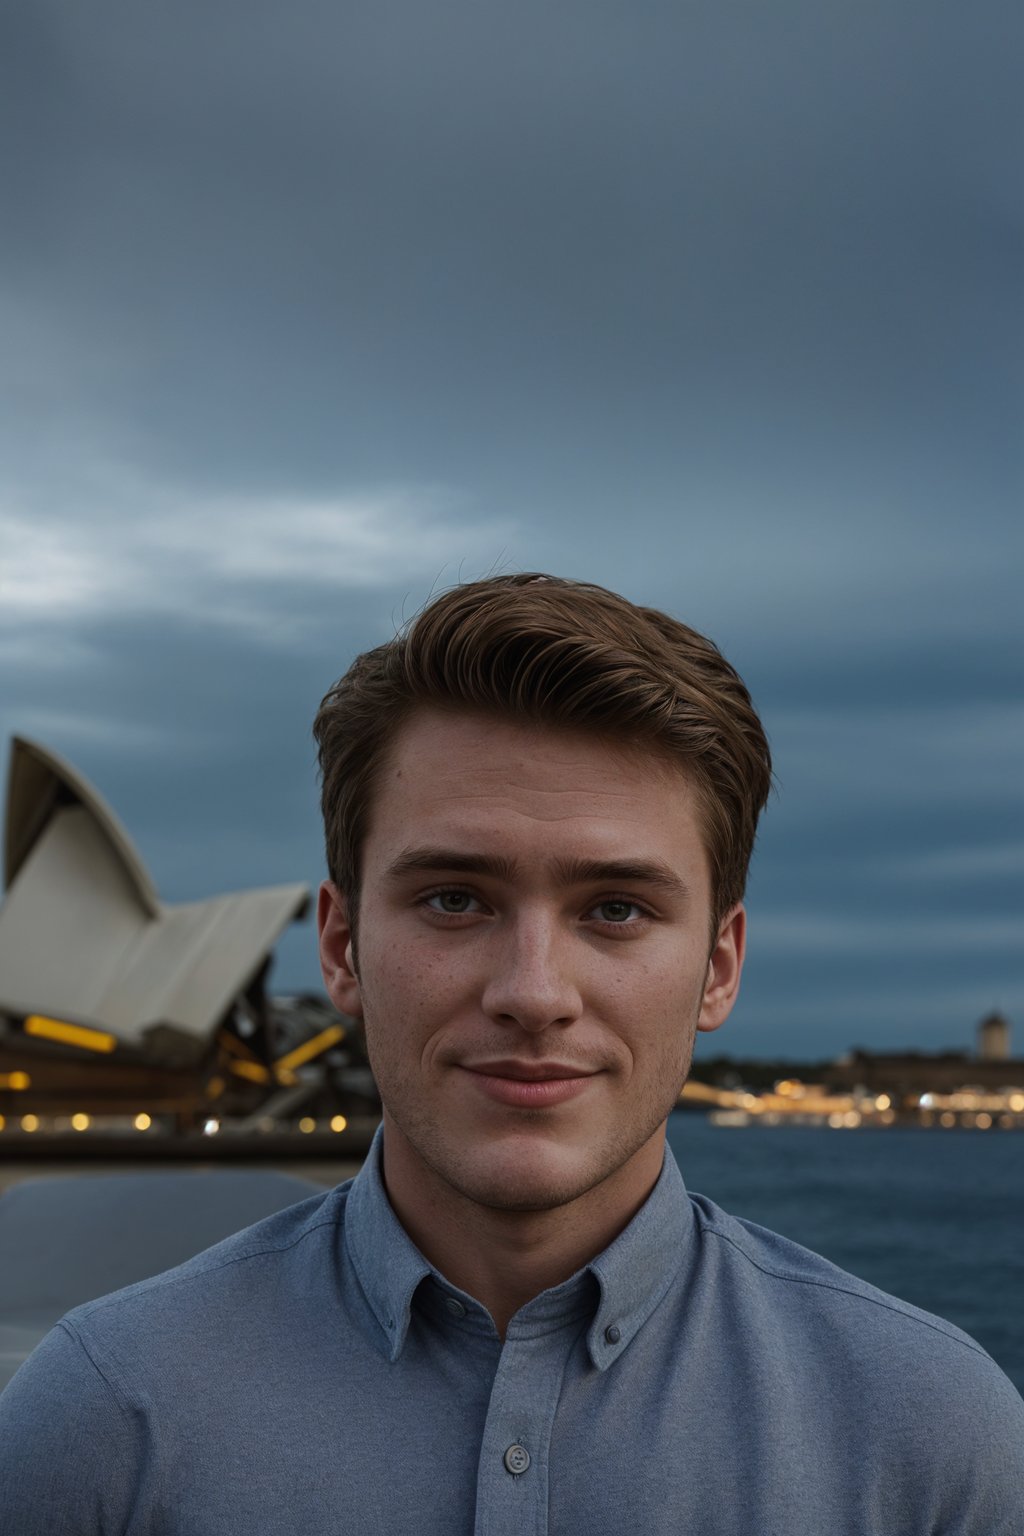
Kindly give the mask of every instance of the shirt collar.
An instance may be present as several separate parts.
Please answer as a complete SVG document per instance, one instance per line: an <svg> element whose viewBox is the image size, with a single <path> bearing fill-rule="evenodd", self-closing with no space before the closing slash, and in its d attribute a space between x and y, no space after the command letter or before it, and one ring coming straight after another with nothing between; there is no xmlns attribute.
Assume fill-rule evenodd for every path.
<svg viewBox="0 0 1024 1536"><path fill-rule="evenodd" d="M577 1291L588 1274L597 1281L598 1301L585 1337L592 1364L602 1371L625 1350L661 1301L684 1265L691 1264L696 1243L695 1221L679 1169L666 1146L661 1173L648 1199L618 1237L602 1252L560 1286L536 1298L516 1316L526 1321L526 1313L543 1312L564 1292ZM349 1188L343 1240L379 1331L375 1343L391 1362L399 1357L407 1336L414 1293L427 1275L433 1275L449 1292L461 1296L420 1253L397 1218L389 1202L382 1178L383 1129L379 1126L362 1169Z"/></svg>
<svg viewBox="0 0 1024 1536"><path fill-rule="evenodd" d="M597 1279L601 1298L586 1337L590 1359L597 1369L604 1370L625 1350L684 1270L689 1271L695 1262L697 1240L696 1223L680 1170L666 1145L660 1176L643 1206L616 1239L585 1268Z"/></svg>
<svg viewBox="0 0 1024 1536"><path fill-rule="evenodd" d="M434 1270L415 1246L392 1209L385 1190L382 1173L383 1125L378 1126L365 1161L348 1192L343 1239L357 1276L381 1333L375 1341L392 1363L401 1352L408 1331L413 1296L421 1281Z"/></svg>

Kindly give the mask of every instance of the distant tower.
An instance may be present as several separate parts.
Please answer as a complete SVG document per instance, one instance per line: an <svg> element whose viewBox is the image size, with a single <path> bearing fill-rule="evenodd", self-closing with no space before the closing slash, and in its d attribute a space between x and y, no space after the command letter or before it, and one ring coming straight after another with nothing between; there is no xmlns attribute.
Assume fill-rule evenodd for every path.
<svg viewBox="0 0 1024 1536"><path fill-rule="evenodd" d="M993 1013L982 1020L977 1027L977 1052L979 1059L993 1061L1010 1059L1010 1026L1008 1021L998 1013Z"/></svg>

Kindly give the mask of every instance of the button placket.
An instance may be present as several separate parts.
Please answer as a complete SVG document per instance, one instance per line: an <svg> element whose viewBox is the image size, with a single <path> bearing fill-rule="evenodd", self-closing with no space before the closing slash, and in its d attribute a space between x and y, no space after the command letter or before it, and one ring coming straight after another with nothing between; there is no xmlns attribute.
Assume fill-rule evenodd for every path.
<svg viewBox="0 0 1024 1536"><path fill-rule="evenodd" d="M475 1536L548 1536L548 1460L551 1435L567 1363L574 1349L582 1346L582 1331L578 1323L535 1335L516 1337L514 1330L506 1337L492 1389L482 1441L477 1484Z"/></svg>

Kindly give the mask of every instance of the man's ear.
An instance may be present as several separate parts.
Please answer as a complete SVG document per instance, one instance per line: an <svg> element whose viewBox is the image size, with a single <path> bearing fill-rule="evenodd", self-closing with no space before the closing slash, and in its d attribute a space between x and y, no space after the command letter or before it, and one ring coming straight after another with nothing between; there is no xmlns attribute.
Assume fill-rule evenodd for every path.
<svg viewBox="0 0 1024 1536"><path fill-rule="evenodd" d="M740 903L725 915L721 923L715 945L709 958L707 976L697 1028L702 1031L712 1031L724 1023L732 1009L738 994L745 952L746 918L744 907Z"/></svg>
<svg viewBox="0 0 1024 1536"><path fill-rule="evenodd" d="M362 1000L354 961L352 932L346 899L333 882L324 881L319 890L317 916L320 961L325 987L332 1003L341 1012L354 1017L362 1017Z"/></svg>

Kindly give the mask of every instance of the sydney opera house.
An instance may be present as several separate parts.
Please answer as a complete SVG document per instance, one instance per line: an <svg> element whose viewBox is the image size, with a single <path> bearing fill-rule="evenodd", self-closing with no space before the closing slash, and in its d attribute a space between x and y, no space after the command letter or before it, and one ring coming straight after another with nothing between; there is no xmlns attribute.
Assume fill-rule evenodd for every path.
<svg viewBox="0 0 1024 1536"><path fill-rule="evenodd" d="M203 1131L353 1131L355 1119L373 1117L377 1106L358 1027L317 998L270 999L265 986L275 944L285 929L308 912L311 891L302 883L239 891L182 903L164 903L123 825L103 798L69 763L36 742L14 738L8 780L4 849L4 895L0 910L0 1133L6 1151L28 1133L37 1151L49 1136L82 1131L78 1152L101 1136L130 1136L135 1156L142 1152L141 1130L164 1148Z"/></svg>

